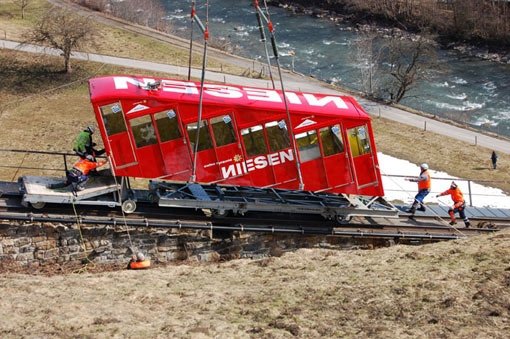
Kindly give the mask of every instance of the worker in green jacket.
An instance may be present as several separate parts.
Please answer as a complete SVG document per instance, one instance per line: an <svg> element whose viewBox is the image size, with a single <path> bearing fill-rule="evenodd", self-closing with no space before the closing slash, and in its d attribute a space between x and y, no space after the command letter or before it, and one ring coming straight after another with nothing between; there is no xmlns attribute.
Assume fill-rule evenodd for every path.
<svg viewBox="0 0 510 339"><path fill-rule="evenodd" d="M85 159L89 155L95 158L97 156L104 154L105 150L103 149L98 151L94 149L95 144L92 140L92 135L95 130L93 126L87 126L84 130L79 133L74 142L73 150L80 158Z"/></svg>

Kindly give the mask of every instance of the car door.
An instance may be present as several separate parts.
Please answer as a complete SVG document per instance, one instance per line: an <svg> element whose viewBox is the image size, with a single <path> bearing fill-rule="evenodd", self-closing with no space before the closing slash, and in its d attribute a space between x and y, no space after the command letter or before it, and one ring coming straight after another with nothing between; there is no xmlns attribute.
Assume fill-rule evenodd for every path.
<svg viewBox="0 0 510 339"><path fill-rule="evenodd" d="M177 109L170 108L154 114L154 119L159 140L159 145L161 152L166 174L165 179L170 179L174 180L185 181L189 179L191 173L192 163L187 143L183 133L181 132L179 116Z"/></svg>
<svg viewBox="0 0 510 339"><path fill-rule="evenodd" d="M135 153L134 146L129 135L122 106L120 102L111 103L99 106L99 110L101 114L102 121L106 134L105 143L117 175L134 175L136 171L129 170L130 166L132 168L138 164L137 158Z"/></svg>

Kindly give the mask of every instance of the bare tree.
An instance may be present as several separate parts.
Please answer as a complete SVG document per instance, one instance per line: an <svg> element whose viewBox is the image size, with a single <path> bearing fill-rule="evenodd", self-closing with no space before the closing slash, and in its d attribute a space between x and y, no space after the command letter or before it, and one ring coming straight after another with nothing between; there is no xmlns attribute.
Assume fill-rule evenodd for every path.
<svg viewBox="0 0 510 339"><path fill-rule="evenodd" d="M135 23L156 29L163 32L168 32L170 29L168 20L165 19L167 14L164 5L158 0L146 0L142 1L136 0L126 0L119 2L112 2L110 8L112 15L116 16Z"/></svg>
<svg viewBox="0 0 510 339"><path fill-rule="evenodd" d="M496 50L507 49L510 45L510 0L505 0L330 0L326 1L314 1L321 6L342 12L354 13L356 18L363 21L375 18L380 22L409 31L420 32L433 30L443 38L454 41L470 42L479 45L487 44ZM298 2L304 5L309 5L310 0L292 0L292 2Z"/></svg>
<svg viewBox="0 0 510 339"><path fill-rule="evenodd" d="M374 98L378 97L379 87L379 78L378 74L380 61L380 48L377 47L376 41L380 37L377 33L370 29L366 29L359 32L357 38L354 42L354 48L352 49L351 58L357 65L360 71L361 89L363 93L369 97Z"/></svg>
<svg viewBox="0 0 510 339"><path fill-rule="evenodd" d="M13 0L14 4L15 4L20 7L21 11L21 18L24 19L25 10L28 5L30 4L31 0Z"/></svg>
<svg viewBox="0 0 510 339"><path fill-rule="evenodd" d="M67 10L53 8L46 13L33 29L25 34L25 43L40 43L46 45L61 51L64 59L65 71L69 74L72 70L70 60L72 51L93 42L95 31L92 21L85 17L75 15L71 12Z"/></svg>
<svg viewBox="0 0 510 339"><path fill-rule="evenodd" d="M429 72L433 69L438 69L439 65L437 57L437 47L433 40L426 37L403 37L397 34L392 36L383 48L381 61L384 65L388 65L384 71L386 81L385 86L390 102L397 103L401 101L416 84L420 80L426 79Z"/></svg>

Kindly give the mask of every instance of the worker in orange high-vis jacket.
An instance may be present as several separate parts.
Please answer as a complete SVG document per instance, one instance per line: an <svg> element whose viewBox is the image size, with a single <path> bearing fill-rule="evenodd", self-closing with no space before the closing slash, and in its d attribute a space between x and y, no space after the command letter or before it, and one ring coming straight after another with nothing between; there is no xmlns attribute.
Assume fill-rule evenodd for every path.
<svg viewBox="0 0 510 339"><path fill-rule="evenodd" d="M412 214L409 216L412 220L417 209L424 212L427 209L423 203L424 198L430 193L431 185L431 177L428 171L429 167L426 163L420 164L420 175L416 178L407 178L408 181L414 182L418 182L418 192L415 197L412 206L406 211Z"/></svg>
<svg viewBox="0 0 510 339"><path fill-rule="evenodd" d="M61 188L66 187L72 184L73 191L79 191L83 190L91 172L102 165L106 164L106 160L101 161L97 162L95 158L91 155L87 155L85 158L81 159L74 164L72 169L68 170L66 174L66 181L62 183L50 184L47 188Z"/></svg>
<svg viewBox="0 0 510 339"><path fill-rule="evenodd" d="M455 225L456 223L455 213L459 212L459 216L463 219L466 228L470 227L470 222L468 218L465 213L465 201L463 197L463 193L453 180L449 189L441 193L436 196L437 197L448 195L450 195L454 203L454 205L450 208L448 212L450 216L451 220L450 225Z"/></svg>

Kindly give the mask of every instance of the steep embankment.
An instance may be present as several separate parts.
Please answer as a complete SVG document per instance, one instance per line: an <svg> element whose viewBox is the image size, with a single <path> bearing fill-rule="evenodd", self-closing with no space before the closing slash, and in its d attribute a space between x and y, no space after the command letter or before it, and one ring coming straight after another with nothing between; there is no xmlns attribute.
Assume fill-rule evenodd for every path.
<svg viewBox="0 0 510 339"><path fill-rule="evenodd" d="M146 271L119 271L91 274L84 269L74 274L43 276L3 274L0 281L0 336L5 337L40 336L64 337L73 336L206 338L221 337L238 337L317 338L321 337L424 338L471 338L476 337L507 338L510 327L510 233L506 231L493 235L416 247L398 246L366 251L358 250L342 251L302 249L282 256L257 260L235 260L225 263L199 264L190 262Z"/></svg>

